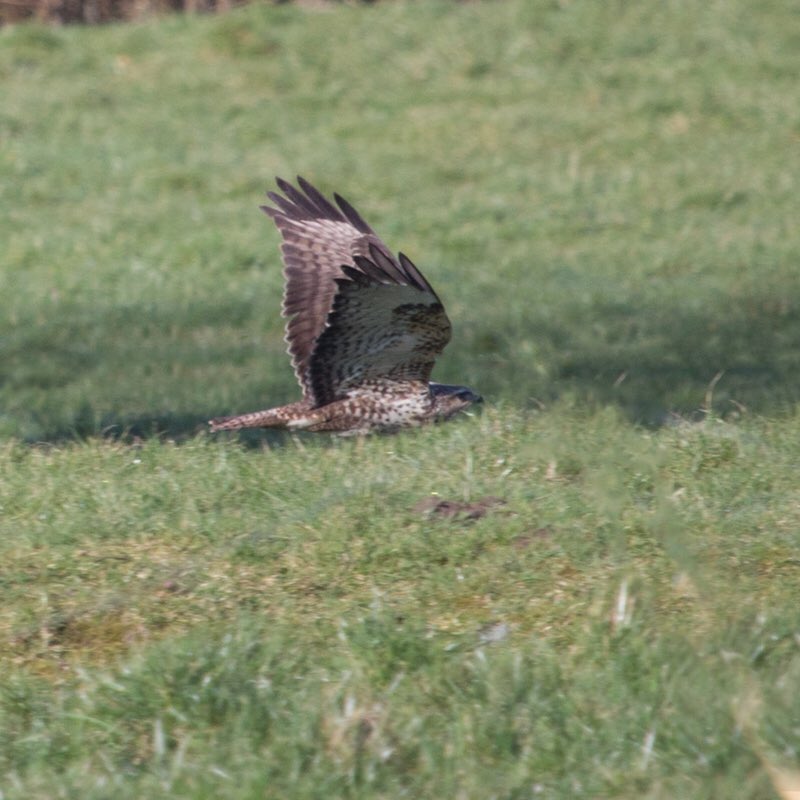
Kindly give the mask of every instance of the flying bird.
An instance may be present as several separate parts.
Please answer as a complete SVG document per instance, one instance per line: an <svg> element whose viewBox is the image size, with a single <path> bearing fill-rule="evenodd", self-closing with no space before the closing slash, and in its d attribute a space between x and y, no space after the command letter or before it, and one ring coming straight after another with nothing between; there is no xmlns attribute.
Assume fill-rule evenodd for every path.
<svg viewBox="0 0 800 800"><path fill-rule="evenodd" d="M335 205L304 179L297 177L298 188L279 178L277 184L282 193L267 192L274 206L262 206L262 210L272 218L281 233L285 283L282 312L287 319L285 340L303 396L302 400L272 409L210 420L211 432L261 427L334 432L343 435L390 432L452 417L482 399L468 387L429 382L434 362L451 338L451 325L439 297L415 265L401 252L395 257L353 207L336 193Z"/></svg>

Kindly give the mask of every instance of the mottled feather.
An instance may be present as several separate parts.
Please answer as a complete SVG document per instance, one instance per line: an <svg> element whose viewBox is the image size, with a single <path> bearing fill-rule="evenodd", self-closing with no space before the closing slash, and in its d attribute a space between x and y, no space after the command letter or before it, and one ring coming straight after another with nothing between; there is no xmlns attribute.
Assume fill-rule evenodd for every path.
<svg viewBox="0 0 800 800"><path fill-rule="evenodd" d="M336 280L342 277L342 265L354 266L356 255L368 256L371 246L391 259L390 251L348 202L335 194L338 209L304 179L297 177L302 192L283 180L277 178L277 184L285 196L272 192L267 195L276 207L262 206L263 210L273 218L283 238L282 251L284 266L285 286L282 311L287 320L286 339L293 367L306 399L314 400L308 372L309 364L317 339L325 327L337 288Z"/></svg>
<svg viewBox="0 0 800 800"><path fill-rule="evenodd" d="M279 427L312 431L330 431L345 435L394 430L439 419L448 419L481 398L468 388L428 382L435 360L450 340L451 326L438 296L416 266L401 252L396 258L349 203L335 193L335 205L301 177L297 187L277 178L279 192L267 193L274 206L261 207L273 218L281 234L286 283L282 311L287 320L286 339L295 372L303 391L303 400L285 406L211 421L211 430L234 430L246 427Z"/></svg>
<svg viewBox="0 0 800 800"><path fill-rule="evenodd" d="M399 383L422 382L426 387L436 358L450 340L451 326L440 300L429 286L413 279L413 273L404 273L398 265L378 257L375 261L356 255L354 267L343 267L343 277L336 280L338 288L325 330L320 335L309 363L309 376L313 394L318 403L328 403L347 396L364 384L374 384L379 381Z"/></svg>

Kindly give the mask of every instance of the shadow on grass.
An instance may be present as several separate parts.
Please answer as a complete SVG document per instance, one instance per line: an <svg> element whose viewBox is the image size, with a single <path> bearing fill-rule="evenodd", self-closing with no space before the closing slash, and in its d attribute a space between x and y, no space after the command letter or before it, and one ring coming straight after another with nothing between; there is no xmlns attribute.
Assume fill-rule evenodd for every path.
<svg viewBox="0 0 800 800"><path fill-rule="evenodd" d="M469 375L486 397L498 393L523 404L535 400L549 404L567 395L577 402L591 407L616 406L633 422L659 427L677 415L689 418L701 412L710 400L716 414L779 414L791 409L800 398L800 301L788 295L740 298L718 297L686 306L667 304L597 301L582 308L575 304L553 314L533 308L529 318L507 326L513 329L502 332L499 316L468 332L463 348L484 366L486 384ZM527 370L518 353L526 351L532 354Z"/></svg>
<svg viewBox="0 0 800 800"><path fill-rule="evenodd" d="M728 309L638 308L611 306L594 308L596 339L579 341L559 360L558 382L574 387L580 396L593 398L598 404L617 404L630 419L657 426L674 414L693 415L710 403L719 414L748 412L764 414L781 413L800 399L800 316L797 303L793 308L731 303ZM563 341L563 331L557 331L551 341Z"/></svg>
<svg viewBox="0 0 800 800"><path fill-rule="evenodd" d="M179 444L207 432L209 415L168 413L133 417L104 415L98 423L91 408L87 406L80 410L72 422L49 430L45 436L32 436L25 439L26 444L54 444L79 441L96 436L111 440L132 444L155 438ZM207 434L213 439L234 439L249 449L276 449L286 446L292 436L298 435L280 430L245 430L232 433Z"/></svg>
<svg viewBox="0 0 800 800"><path fill-rule="evenodd" d="M463 368L465 378L487 397L525 404L533 398L551 403L566 395L586 407L616 405L631 421L658 427L676 414L690 417L704 406L712 386L715 413L780 413L792 407L800 397L800 301L773 295L743 298L711 297L682 306L657 305L650 296L646 301L574 303L554 311L533 307L529 315L514 322L492 309L474 325L462 319L444 360L450 373ZM0 399L6 420L28 419L29 441L54 442L100 435L127 441L160 437L181 442L202 432L211 416L261 408L273 400L277 404L297 395L278 332L266 335L251 323L260 312L252 302L218 302L181 309L125 308L95 314L82 310L27 326L17 325L5 339L0 367ZM247 447L281 447L289 438L282 432L246 431L237 436ZM127 411L132 406L160 408L152 413ZM272 378L271 386L258 381L265 376ZM199 397L207 410L197 411Z"/></svg>
<svg viewBox="0 0 800 800"><path fill-rule="evenodd" d="M233 412L219 396L235 394L236 405L243 412L252 395L252 409L264 407L264 397L254 380L270 369L271 359L279 359L283 367L275 395L285 394L292 377L280 335L274 337L275 353L261 353L259 333L252 330L257 311L252 303L223 301L175 309L152 306L92 310L73 307L47 317L17 324L4 331L0 324L0 431L4 425L26 442L42 444L81 440L94 435L129 442L157 438L180 442L207 431L209 418ZM280 447L288 440L281 431L246 431L232 435L249 447ZM264 361L253 369L253 359ZM247 372L250 379L238 377Z"/></svg>

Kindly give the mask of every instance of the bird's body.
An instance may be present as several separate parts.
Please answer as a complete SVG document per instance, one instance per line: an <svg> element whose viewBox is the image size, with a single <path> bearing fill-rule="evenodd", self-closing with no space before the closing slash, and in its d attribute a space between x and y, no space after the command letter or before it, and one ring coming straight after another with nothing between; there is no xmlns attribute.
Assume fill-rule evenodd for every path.
<svg viewBox="0 0 800 800"><path fill-rule="evenodd" d="M343 435L368 433L374 431L393 431L422 424L428 420L433 409L433 402L427 385L421 383L412 387L407 384L362 386L351 396L316 408L308 399L275 408L215 421L212 430L227 430L249 427L280 428L313 431L330 431Z"/></svg>
<svg viewBox="0 0 800 800"><path fill-rule="evenodd" d="M303 400L268 410L211 420L211 431L258 427L333 432L344 435L397 430L452 416L481 399L468 388L428 382L434 361L450 339L450 323L439 298L421 273L401 252L396 259L353 208L336 194L337 208L303 178L297 178L301 191L278 178L282 194L268 193L276 207L261 207L273 218L283 237L282 249L286 282L283 305L289 354L303 393Z"/></svg>

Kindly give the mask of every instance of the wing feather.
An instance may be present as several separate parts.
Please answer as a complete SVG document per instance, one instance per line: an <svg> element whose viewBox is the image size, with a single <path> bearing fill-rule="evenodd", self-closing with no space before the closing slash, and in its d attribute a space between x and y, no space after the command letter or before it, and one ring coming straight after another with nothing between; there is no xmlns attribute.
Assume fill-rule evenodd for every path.
<svg viewBox="0 0 800 800"><path fill-rule="evenodd" d="M371 227L367 224L356 210L342 197L335 192L334 197L337 204L343 213L346 220L356 228L360 232L364 234L375 235Z"/></svg>
<svg viewBox="0 0 800 800"><path fill-rule="evenodd" d="M335 218L338 212L335 206L317 189L302 177L298 176L298 183L300 187L310 200L311 199L318 209L330 215L330 218Z"/></svg>
<svg viewBox="0 0 800 800"><path fill-rule="evenodd" d="M299 189L283 179L275 179L282 194L269 191L267 195L273 206L262 206L262 210L272 218L281 233L285 283L282 312L287 319L285 336L293 367L306 399L316 402L308 375L310 359L317 339L325 327L337 288L336 280L342 277L342 265L355 266L356 255L368 255L373 248L391 260L390 251L349 203L335 194L338 208L302 177L297 177Z"/></svg>
<svg viewBox="0 0 800 800"><path fill-rule="evenodd" d="M262 206L281 232L285 282L282 312L287 319L286 340L293 367L306 399L319 406L344 396L362 381L397 380L427 380L436 357L450 339L450 323L434 290L405 254L395 258L353 206L338 194L334 194L335 205L306 180L298 176L297 187L280 178L275 179L280 192L266 193L273 206Z"/></svg>
<svg viewBox="0 0 800 800"><path fill-rule="evenodd" d="M388 382L428 382L435 360L450 340L451 326L440 300L426 282L409 281L396 264L379 259L380 264L361 256L355 256L355 267L343 266L342 276L336 280L337 290L325 330L320 334L309 364L309 375L314 398L319 405L346 397L366 385L379 386ZM418 270L406 259L410 275L421 276Z"/></svg>

